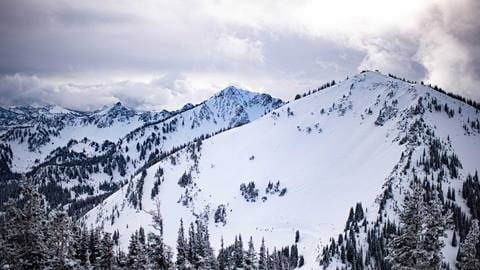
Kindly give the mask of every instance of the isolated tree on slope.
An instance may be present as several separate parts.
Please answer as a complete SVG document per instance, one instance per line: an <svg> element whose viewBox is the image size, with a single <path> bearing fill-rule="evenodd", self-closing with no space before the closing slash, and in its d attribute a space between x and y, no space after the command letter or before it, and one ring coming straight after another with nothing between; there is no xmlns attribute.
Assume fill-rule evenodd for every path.
<svg viewBox="0 0 480 270"><path fill-rule="evenodd" d="M412 190L405 195L403 210L400 216L400 221L402 225L402 229L401 234L393 238L388 246L389 254L386 259L391 263L393 270L412 270L417 269L416 265L419 258L419 251L423 219L422 214L423 203L422 202L422 188L419 183L414 183Z"/></svg>
<svg viewBox="0 0 480 270"><path fill-rule="evenodd" d="M472 222L469 232L466 237L464 241L460 246L457 267L462 270L476 270L480 269L480 260L476 256L476 245L478 244L480 235L480 231L478 223L478 220L474 219Z"/></svg>

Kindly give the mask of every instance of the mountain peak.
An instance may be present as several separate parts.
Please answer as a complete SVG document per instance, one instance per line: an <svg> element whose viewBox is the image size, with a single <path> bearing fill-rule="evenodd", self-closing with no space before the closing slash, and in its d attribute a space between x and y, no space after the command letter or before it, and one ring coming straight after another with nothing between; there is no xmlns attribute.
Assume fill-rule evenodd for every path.
<svg viewBox="0 0 480 270"><path fill-rule="evenodd" d="M252 92L239 88L236 87L232 85L225 88L219 92L218 92L216 96L228 96L244 94L248 93L252 93Z"/></svg>
<svg viewBox="0 0 480 270"><path fill-rule="evenodd" d="M121 101L119 101L115 103L111 108L111 109L116 108L128 108L124 105L123 105Z"/></svg>
<svg viewBox="0 0 480 270"><path fill-rule="evenodd" d="M122 111L135 112L135 110L125 105L120 101L119 101L114 104L114 105L109 108L107 112L115 112Z"/></svg>

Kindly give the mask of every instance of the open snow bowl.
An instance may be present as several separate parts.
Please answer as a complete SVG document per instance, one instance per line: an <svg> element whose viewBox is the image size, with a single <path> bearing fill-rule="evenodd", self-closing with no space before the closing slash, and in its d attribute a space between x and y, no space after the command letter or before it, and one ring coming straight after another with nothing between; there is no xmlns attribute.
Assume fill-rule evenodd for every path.
<svg viewBox="0 0 480 270"><path fill-rule="evenodd" d="M126 248L130 234L142 226L149 230L150 216L147 212L155 207L149 195L155 180L155 174L160 166L164 171L164 181L156 198L160 199L165 225L165 242L174 247L181 217L185 224L195 220L197 216L204 214L208 217L212 243L218 249L221 237L229 244L240 232L245 239L252 235L257 248L264 237L267 246L284 246L294 243L295 231L299 230L302 235L298 250L305 256L307 264L313 264L321 246L343 231L349 208L361 201L369 221L377 218L379 205L375 201L390 174L398 162L405 147L396 140L400 134L399 124L406 109L417 103L419 97L428 92L442 101L449 98L419 85L413 88L409 83L392 83L387 77L374 73L360 75L337 85L290 103L249 124L225 132L203 141L197 163L190 158L187 149L177 152L175 166L168 157L148 169L144 185L143 212L125 205L113 225L108 221L103 222L107 231L121 230L121 244ZM462 133L453 138L452 123L443 115L427 114L424 121L436 124L438 134L443 138L449 134L454 146L460 150L458 154L469 170L478 166L472 154L480 149L476 136L465 139ZM88 214L88 222L100 224L115 205L120 206L125 199L125 187ZM284 196L268 196L265 201L261 199L269 182L278 180L288 190ZM259 192L258 199L254 202L245 200L239 188L241 184L253 181ZM394 99L397 112L389 116L379 125L375 123L385 101L390 104ZM226 224L214 223L214 211L220 205L226 205ZM193 185L185 188L177 184L183 173L191 171ZM474 109L464 104L459 103L465 109L462 119L475 114ZM178 201L187 190L192 201L186 206Z"/></svg>
<svg viewBox="0 0 480 270"><path fill-rule="evenodd" d="M95 121L84 125L83 117L57 108L52 109L52 116L64 113L70 115L68 125L52 126L47 121L44 126L56 128L59 134L32 150L17 138L7 142L13 151L12 166L14 172L28 172L34 164L40 166L38 178L59 174L58 183L72 193L77 184L91 185L93 196L108 195L116 189L102 190L99 184L106 182L125 185L88 213L86 220L93 225L102 225L108 232L119 230L121 246L126 249L131 234L142 226L149 232L151 221L150 211L159 199L164 220L165 238L167 244L175 248L180 218L187 224L198 218L208 221L213 247L218 250L222 236L228 246L237 234L242 234L244 240L252 236L258 248L263 237L270 248L293 244L296 230L300 231L299 252L305 256L307 265L314 265L321 247L344 230L349 208L361 201L366 214L367 223L372 225L379 217L379 202L387 185L394 181L392 194L381 216L397 222L397 206L401 206L411 173L401 173L407 153L413 166L422 170L419 161L424 150L428 151L425 130L415 134L420 140L410 141L406 139L411 127L418 121L423 129L429 129L449 153L456 155L462 164L458 178L447 176L442 184L444 190L452 188L459 192L466 175L479 169L479 115L475 108L422 85L408 83L373 72L367 72L286 104L269 96L230 87L197 106L189 105L178 111L143 115L118 105L93 114L106 126L99 127ZM79 160L89 160L105 154L109 158L124 161L109 167L99 166L99 170L86 173L85 178L69 177L60 170L64 161L80 156ZM51 155L55 157L54 148L65 145L65 159L57 158L58 163L41 163ZM161 159L167 153L201 137L201 144L194 143ZM109 147L99 149L94 142L109 139ZM457 203L465 213L469 210L460 197ZM132 190L140 194L134 205L131 199ZM268 184L278 182L280 187L272 191ZM160 183L157 173L161 167L163 172ZM451 252L445 255L449 261L454 261ZM82 140L75 144L70 144L70 139ZM84 193L74 199L82 199L88 195ZM146 116L154 122L143 123ZM79 169L85 171L83 164L77 164ZM190 176L179 183L183 175ZM361 234L357 241L365 241Z"/></svg>

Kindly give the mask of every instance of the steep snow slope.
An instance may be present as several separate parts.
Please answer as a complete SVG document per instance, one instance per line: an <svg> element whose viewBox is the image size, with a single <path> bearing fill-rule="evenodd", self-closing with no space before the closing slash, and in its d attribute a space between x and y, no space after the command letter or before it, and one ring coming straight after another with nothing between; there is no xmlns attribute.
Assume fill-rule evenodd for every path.
<svg viewBox="0 0 480 270"><path fill-rule="evenodd" d="M320 253L320 248L344 229L349 208L359 201L367 210L367 216L372 220L376 220L379 209L379 198L387 182L398 169L397 164L401 164L406 151L412 146L401 141L416 118L421 118L434 129L437 135L446 140L447 136L463 165L460 174L478 169L480 163L476 154L480 151L479 129L463 127L471 121L478 120L479 114L474 108L421 85L414 85L373 72L365 72L336 85L290 103L247 125L227 131L203 141L200 147L193 145L160 161L146 170L146 176L139 175L86 215L87 223L102 225L109 231L120 230L122 247L127 247L130 234L142 226L149 230L150 218L148 211L153 209L156 200L160 201L165 223L165 239L169 245L174 246L180 218L186 223L198 218L208 219L214 246L219 247L221 236L230 244L236 234L241 233L244 237L253 236L258 247L263 236L270 247L293 244L295 230L300 230L301 238L299 249L306 258L307 268L319 266L315 259ZM446 103L456 111L463 111L452 116L430 109L422 114L414 113L420 101L428 102L435 99L438 104ZM242 194L239 186L253 181L258 192L255 202L248 201ZM279 192L266 192L268 183L280 181L280 189L287 188L286 193L282 197ZM226 208L226 223L215 222L215 213L221 204ZM184 173L191 175L192 181L183 187L177 183ZM150 196L156 182L159 187L158 195ZM133 197L141 202L134 205ZM394 218L395 214L393 210L389 214ZM402 202L399 194L397 203Z"/></svg>
<svg viewBox="0 0 480 270"><path fill-rule="evenodd" d="M119 151L129 156L130 160L135 166L141 165L150 159L162 153L166 153L201 136L209 136L226 129L239 126L247 123L260 117L274 109L283 105L283 102L266 94L261 94L248 91L231 86L226 88L207 100L196 106L187 107L185 111L168 118L163 121L153 123L133 131L123 138L119 143Z"/></svg>
<svg viewBox="0 0 480 270"><path fill-rule="evenodd" d="M232 87L228 87L210 99L195 107L190 104L185 106L180 110L172 112L165 111L157 112L138 112L119 103L95 112L80 112L64 109L58 106L34 107L14 107L0 110L0 121L3 131L1 142L9 144L13 154L12 171L16 172L25 173L46 159L49 154L58 147L63 147L71 140L79 141L86 138L100 144L107 140L113 142L119 141L119 149L127 147L135 149L136 144L142 144L151 139L151 134L170 133L165 136L167 143L162 142L162 152L187 142L200 135L213 133L220 130L243 124L259 117L269 111L282 105L281 101L268 95L255 93ZM156 132L160 126L164 132ZM143 152L148 158L150 153ZM164 122L165 119L170 119L168 123ZM122 140L127 135L127 140Z"/></svg>
<svg viewBox="0 0 480 270"><path fill-rule="evenodd" d="M187 143L199 137L207 137L222 131L245 124L283 105L282 101L265 94L256 93L236 88L232 86L225 89L198 105L187 104L182 109L171 112L137 112L119 103L111 107L94 112L74 112L53 107L35 108L18 108L13 111L0 111L0 117L17 117L12 121L5 121L7 131L0 139L0 179L7 180L2 184L7 185L8 180L16 181L22 172L33 179L44 192L47 201L51 207L64 206L71 215L80 215L95 205L144 168L164 156L183 147ZM8 198L0 198L1 202Z"/></svg>

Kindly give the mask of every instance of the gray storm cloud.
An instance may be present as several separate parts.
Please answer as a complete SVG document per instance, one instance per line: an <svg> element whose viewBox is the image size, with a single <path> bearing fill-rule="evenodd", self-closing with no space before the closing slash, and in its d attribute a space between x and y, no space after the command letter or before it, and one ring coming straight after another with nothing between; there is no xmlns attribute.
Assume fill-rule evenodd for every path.
<svg viewBox="0 0 480 270"><path fill-rule="evenodd" d="M19 1L0 2L0 105L57 104L74 109L95 109L120 100L135 108L146 109L175 108L187 102L198 102L224 87L233 84L254 90L268 92L279 97L289 99L296 93L316 86L332 79L342 79L364 69L375 69L416 80L424 80L474 99L480 99L480 22L476 17L480 12L480 2L475 0L445 1L404 1L392 2L369 0L364 2L340 0L334 3L315 1L200 1L101 1Z"/></svg>

